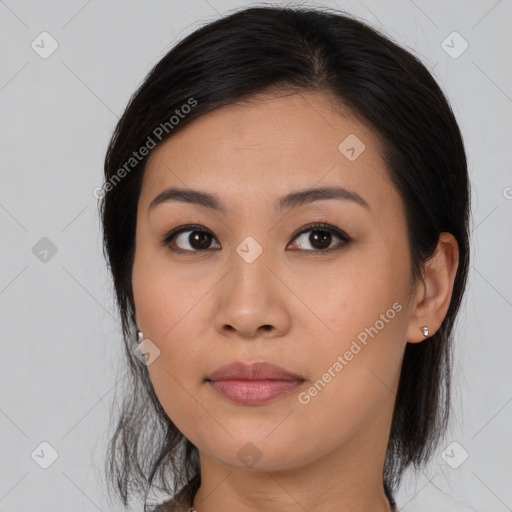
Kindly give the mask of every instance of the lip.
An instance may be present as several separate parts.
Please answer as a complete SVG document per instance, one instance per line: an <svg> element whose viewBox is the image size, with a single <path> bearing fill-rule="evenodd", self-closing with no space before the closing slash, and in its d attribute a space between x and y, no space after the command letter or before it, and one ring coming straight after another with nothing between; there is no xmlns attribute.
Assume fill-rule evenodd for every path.
<svg viewBox="0 0 512 512"><path fill-rule="evenodd" d="M219 367L212 373L208 376L206 380L214 381L235 379L240 380L305 380L302 376L288 371L276 365L265 362L261 362L248 364L241 362L233 362Z"/></svg>
<svg viewBox="0 0 512 512"><path fill-rule="evenodd" d="M207 377L206 381L216 392L234 402L246 405L261 405L293 391L302 385L305 380L302 376L288 371L276 365L264 362L260 363L246 364L238 361L221 366Z"/></svg>

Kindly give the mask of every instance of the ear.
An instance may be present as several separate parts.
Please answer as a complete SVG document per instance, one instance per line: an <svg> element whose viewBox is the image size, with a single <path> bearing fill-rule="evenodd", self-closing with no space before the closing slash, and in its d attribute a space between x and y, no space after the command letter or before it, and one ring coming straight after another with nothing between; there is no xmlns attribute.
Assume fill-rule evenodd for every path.
<svg viewBox="0 0 512 512"><path fill-rule="evenodd" d="M417 288L413 309L406 335L406 340L411 343L417 343L426 339L422 331L422 326L427 326L431 337L439 329L446 315L450 304L454 282L459 262L459 251L457 242L452 234L444 232L440 234L436 250L430 259L426 261L422 279Z"/></svg>

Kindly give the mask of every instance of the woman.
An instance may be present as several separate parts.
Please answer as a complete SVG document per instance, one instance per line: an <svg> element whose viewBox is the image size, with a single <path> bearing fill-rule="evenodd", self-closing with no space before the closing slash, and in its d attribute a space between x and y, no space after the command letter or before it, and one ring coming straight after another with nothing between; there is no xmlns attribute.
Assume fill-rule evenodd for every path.
<svg viewBox="0 0 512 512"><path fill-rule="evenodd" d="M261 7L244 9L194 31L161 59L132 98L113 135L106 157L104 195L101 205L105 252L114 280L130 372L128 386L107 462L108 476L126 506L132 494L143 493L145 502L153 486L175 497L153 510L335 511L396 511L393 494L408 466L419 468L428 460L446 427L450 401L450 360L453 326L465 288L469 257L469 188L465 152L459 128L447 100L429 72L416 58L365 24L329 9Z"/></svg>

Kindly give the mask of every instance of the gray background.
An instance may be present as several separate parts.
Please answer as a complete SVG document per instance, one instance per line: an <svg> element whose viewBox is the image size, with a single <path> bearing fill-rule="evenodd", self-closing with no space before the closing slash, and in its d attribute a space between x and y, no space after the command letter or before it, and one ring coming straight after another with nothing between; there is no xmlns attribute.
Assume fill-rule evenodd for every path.
<svg viewBox="0 0 512 512"><path fill-rule="evenodd" d="M179 40L204 23L251 2L215 0L192 0L187 2L88 0L60 1L0 1L0 90L1 154L0 223L2 238L0 257L0 304L3 356L0 360L0 511L123 510L108 503L102 471L111 408L121 356L120 329L103 256L94 189L102 184L102 165L109 137L131 94L152 66ZM406 480L397 499L403 511L512 511L512 437L511 336L512 298L510 221L512 212L511 138L512 112L511 26L512 10L511 0L453 1L358 1L322 2L354 14L387 33L423 60L449 97L466 142L473 195L472 254L468 293L457 327L454 415L449 434L426 471ZM39 53L52 49L49 36L38 36L45 30L58 44L57 50L45 59ZM462 39L446 38L455 31L470 45L464 53L453 59L462 48ZM39 466L52 461L52 449L40 443L47 441L59 456L46 470Z"/></svg>

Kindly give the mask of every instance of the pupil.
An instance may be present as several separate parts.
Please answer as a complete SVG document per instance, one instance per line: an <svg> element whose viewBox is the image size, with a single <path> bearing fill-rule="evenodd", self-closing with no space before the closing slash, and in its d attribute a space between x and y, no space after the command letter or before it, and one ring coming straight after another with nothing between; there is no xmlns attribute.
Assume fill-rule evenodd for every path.
<svg viewBox="0 0 512 512"><path fill-rule="evenodd" d="M189 237L191 245L196 248L204 248L202 249L208 248L210 244L210 239L209 241L210 236L208 233L200 232L195 231L191 233L190 237ZM196 247L194 242L198 242Z"/></svg>
<svg viewBox="0 0 512 512"><path fill-rule="evenodd" d="M330 244L330 233L329 233L325 231L317 231L312 233L310 236L310 240L313 246L317 248L325 248L329 246ZM317 243L320 239L320 243L319 244ZM327 240L327 243L324 242ZM317 247L318 244L320 247Z"/></svg>

